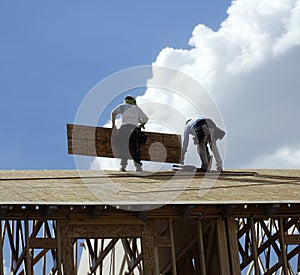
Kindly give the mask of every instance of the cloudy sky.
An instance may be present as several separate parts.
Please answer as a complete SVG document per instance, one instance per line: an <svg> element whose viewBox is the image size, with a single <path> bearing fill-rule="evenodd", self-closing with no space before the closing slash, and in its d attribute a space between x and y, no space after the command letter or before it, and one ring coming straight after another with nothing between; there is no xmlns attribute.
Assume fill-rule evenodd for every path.
<svg viewBox="0 0 300 275"><path fill-rule="evenodd" d="M166 66L187 73L197 80L204 86L215 101L222 115L227 134L226 147L225 167L253 168L300 168L300 131L297 127L300 116L300 111L299 107L300 97L299 93L300 81L298 70L300 63L300 1L292 0L285 1L261 0L238 0L232 2L227 11L227 16L216 30L203 23L195 26L188 43L191 48L164 47L159 54L153 64L157 66ZM171 119L167 114L165 120ZM182 102L177 101L179 107Z"/></svg>
<svg viewBox="0 0 300 275"><path fill-rule="evenodd" d="M170 1L110 1L106 3L99 1L48 1L28 0L24 1L0 1L0 27L1 41L0 46L1 134L1 169L76 169L73 158L67 154L66 137L66 124L73 122L81 102L94 85L106 77L121 70L142 65L152 65L170 68L182 72L200 83L215 102L220 113L227 135L221 147L226 145L224 168L300 168L300 158L299 101L300 27L300 0L236 0L190 1L186 3ZM158 103L171 104L182 113L189 113L189 107L181 104L180 99L166 96ZM156 92L148 89L144 95L142 91L137 99L140 104L153 100ZM175 121L168 115L161 113L158 118L172 125ZM149 119L156 119L157 111L148 109ZM206 111L206 116L215 116ZM103 94L106 100L110 95Z"/></svg>

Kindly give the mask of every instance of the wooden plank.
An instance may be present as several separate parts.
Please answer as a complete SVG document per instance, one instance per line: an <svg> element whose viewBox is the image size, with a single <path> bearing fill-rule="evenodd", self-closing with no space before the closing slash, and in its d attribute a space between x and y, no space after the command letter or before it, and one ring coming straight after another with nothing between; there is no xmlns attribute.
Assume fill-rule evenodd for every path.
<svg viewBox="0 0 300 275"><path fill-rule="evenodd" d="M158 247L155 247L154 245L154 254L155 270L155 275L159 275L160 274L159 259Z"/></svg>
<svg viewBox="0 0 300 275"><path fill-rule="evenodd" d="M284 238L285 232L283 224L283 219L281 218L279 218L279 228L280 232L279 233L279 237L281 249L281 255L282 265L284 273L284 274L288 274L288 264L287 255L287 251Z"/></svg>
<svg viewBox="0 0 300 275"><path fill-rule="evenodd" d="M201 272L201 275L206 275L206 265L205 256L204 245L203 236L202 223L200 219L198 221L198 230L199 248L199 256Z"/></svg>
<svg viewBox="0 0 300 275"><path fill-rule="evenodd" d="M26 274L31 275L33 273L32 256L29 245L29 227L28 220L25 220L25 229L26 247L24 249L26 252L25 259L26 263L25 264L25 268Z"/></svg>
<svg viewBox="0 0 300 275"><path fill-rule="evenodd" d="M297 244L300 245L300 234L296 234L294 235L286 235L284 236L285 242L288 245L292 245L295 244L293 245Z"/></svg>
<svg viewBox="0 0 300 275"><path fill-rule="evenodd" d="M172 219L168 219L169 229L170 236L171 242L171 252L172 258L171 256L172 262L172 273L173 275L177 275L176 258L175 242L173 226L173 222Z"/></svg>
<svg viewBox="0 0 300 275"><path fill-rule="evenodd" d="M60 228L56 228L57 242L58 246L57 247L57 261L58 275L62 275L62 253L61 255L62 251L62 241L61 232L62 234L61 230L58 229Z"/></svg>
<svg viewBox="0 0 300 275"><path fill-rule="evenodd" d="M113 152L111 145L119 130L113 130L109 128L90 126L67 124L67 130L68 152L70 154L91 156L106 157L112 158L117 157L117 152ZM147 138L146 144L141 146L141 158L142 160L158 162L179 163L181 155L181 135L161 133L143 131Z"/></svg>
<svg viewBox="0 0 300 275"><path fill-rule="evenodd" d="M232 275L236 275L241 274L239 256L238 246L237 231L238 231L237 228L238 227L235 219L228 218L227 220L228 236L228 244L230 253L231 273Z"/></svg>
<svg viewBox="0 0 300 275"><path fill-rule="evenodd" d="M141 238L142 244L143 265L144 269L142 274L157 275L158 268L156 264L157 264L156 259L155 261L154 237L153 230L152 232L151 227L145 224L142 231L142 240Z"/></svg>
<svg viewBox="0 0 300 275"><path fill-rule="evenodd" d="M62 274L66 274L75 275L74 260L72 236L73 231L71 226L66 223L66 221L62 220L58 220L57 225L57 230L59 231L61 243L61 248L64 248L60 251L61 255L62 267L61 273L62 271Z"/></svg>
<svg viewBox="0 0 300 275"><path fill-rule="evenodd" d="M39 248L42 249L53 249L58 247L57 239L55 238L29 238L29 248L33 248L35 249Z"/></svg>
<svg viewBox="0 0 300 275"><path fill-rule="evenodd" d="M253 257L254 264L255 274L260 274L259 270L258 255L259 255L258 253L257 240L255 232L256 232L255 228L254 227L254 222L253 218L250 218L250 227L252 243L250 244L252 245Z"/></svg>
<svg viewBox="0 0 300 275"><path fill-rule="evenodd" d="M207 230L203 230L204 233L206 233L205 238L207 239L207 243L206 248L207 246L206 253L206 265L208 269L210 268L212 264L216 262L216 257L213 257L215 252L214 249L215 241L214 237L215 233L215 227L216 223L214 219L211 219L208 223L208 225Z"/></svg>
<svg viewBox="0 0 300 275"><path fill-rule="evenodd" d="M218 217L216 224L217 241L217 245L219 262L219 270L220 274L231 274L230 271L229 261L228 254L228 250L226 232L225 223L223 219L219 218ZM260 274L258 273L257 273L255 274Z"/></svg>
<svg viewBox="0 0 300 275"><path fill-rule="evenodd" d="M39 253L39 254L35 256L32 262L32 264L33 266L39 262L42 258L46 259L46 257L45 257L47 253L49 250L50 249L44 249L40 252Z"/></svg>

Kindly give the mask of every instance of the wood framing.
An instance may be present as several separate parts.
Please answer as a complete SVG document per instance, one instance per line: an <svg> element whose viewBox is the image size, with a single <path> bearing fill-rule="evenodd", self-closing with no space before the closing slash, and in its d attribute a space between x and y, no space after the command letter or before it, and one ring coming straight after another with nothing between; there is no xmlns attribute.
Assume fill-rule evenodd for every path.
<svg viewBox="0 0 300 275"><path fill-rule="evenodd" d="M300 194L300 178L294 170L294 175L274 175L275 172L259 172L255 175L240 176L224 175L217 179L215 189L202 200L195 201L196 184L202 183L204 176L194 176L192 188L185 190L180 199L159 206L147 204L137 205L137 199L132 200L130 205L111 205L90 199L87 203L80 200L76 203L73 199L64 203L57 199L60 194L48 201L49 197L45 196L42 204L40 199L35 203L29 199L32 194L38 196L37 192L46 192L45 181L48 185L48 196L55 188L55 193L68 187L73 196L84 192L84 186L74 173L61 171L54 172L44 171L30 172L0 171L0 186L2 199L0 207L0 275L8 274L19 275L31 274L78 275L85 274L96 275L100 274L155 275L192 274L196 275L217 274L294 274L300 273L300 201L290 200L283 192L279 201L254 201L255 193L249 192L249 200L245 202L237 201L233 203L227 200L235 192L236 196L251 183L257 186L273 185L268 190L270 196L275 197L274 184L278 189L282 185L290 184L289 192L293 191L295 198ZM143 184L151 184L171 178L168 173L148 176L122 175L114 172L113 176L125 185L134 183L136 190L141 191ZM104 185L104 178L88 174L86 176L96 180L100 190ZM223 200L209 200L210 196L217 196L218 189ZM13 197L15 201L8 202ZM185 195L190 194L192 199ZM230 186L229 191L225 187Z"/></svg>
<svg viewBox="0 0 300 275"><path fill-rule="evenodd" d="M11 221L9 214L1 223L2 234L1 241L2 247L1 252L2 262L0 274L4 274L4 251L10 251L10 270L12 274L46 274L50 270L42 267L46 257L52 261L52 265L50 269L53 274L77 274L79 266L75 250L81 247L76 248L77 240L85 240L88 253L92 260L91 264L85 272L89 274L95 274L105 267L105 261L110 258L113 252L121 247L124 259L122 270L128 274L163 274L167 275L185 272L192 272L196 274L241 274L241 271L256 272L263 274L272 274L282 270L294 275L298 272L300 245L298 240L300 225L300 216L295 216L291 210L291 216L279 208L277 213L273 218L260 216L246 218L242 216L253 216L251 212L245 211L244 215L234 213L230 218L223 218L217 206L210 209L209 213L203 214L206 206L195 208L189 217L183 217L179 206L170 219L170 209L166 206L160 209L149 211L146 218L142 220L134 213L108 207L100 217L89 219L88 210L83 208L79 211L60 209L53 220L41 219L32 220L19 218ZM116 223L115 214L124 214L125 219L121 219ZM289 209L293 210L297 205L290 205ZM23 214L30 215L27 209ZM8 243L8 247L4 247L3 243ZM23 211L16 207L15 211ZM98 241L93 243L89 240Z"/></svg>

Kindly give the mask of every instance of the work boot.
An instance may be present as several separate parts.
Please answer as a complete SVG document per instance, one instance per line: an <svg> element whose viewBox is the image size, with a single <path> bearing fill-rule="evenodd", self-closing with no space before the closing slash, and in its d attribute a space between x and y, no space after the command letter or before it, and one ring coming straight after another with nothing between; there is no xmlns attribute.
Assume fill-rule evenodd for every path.
<svg viewBox="0 0 300 275"><path fill-rule="evenodd" d="M126 172L126 166L121 166L120 171L122 172Z"/></svg>
<svg viewBox="0 0 300 275"><path fill-rule="evenodd" d="M196 171L197 172L206 172L210 171L206 168L202 167L201 168L197 168Z"/></svg>
<svg viewBox="0 0 300 275"><path fill-rule="evenodd" d="M143 170L141 166L137 166L136 168L136 172L142 172Z"/></svg>
<svg viewBox="0 0 300 275"><path fill-rule="evenodd" d="M217 172L219 172L219 173L223 172L223 168L220 166L221 167L217 167Z"/></svg>
<svg viewBox="0 0 300 275"><path fill-rule="evenodd" d="M136 172L140 172L144 170L142 168L142 164L139 160L139 162L134 161L134 164L136 168Z"/></svg>

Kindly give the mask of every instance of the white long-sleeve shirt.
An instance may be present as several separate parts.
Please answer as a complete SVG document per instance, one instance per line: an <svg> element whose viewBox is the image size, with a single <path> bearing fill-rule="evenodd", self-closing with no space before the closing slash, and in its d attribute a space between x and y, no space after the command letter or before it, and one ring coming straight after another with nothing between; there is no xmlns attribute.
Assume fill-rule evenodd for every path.
<svg viewBox="0 0 300 275"><path fill-rule="evenodd" d="M146 123L148 120L148 118L146 114L136 105L128 104L129 103L125 103L118 105L112 112L112 114L118 115L116 114L121 114L122 118L122 125L129 124L137 126L140 124L138 123Z"/></svg>
<svg viewBox="0 0 300 275"><path fill-rule="evenodd" d="M185 153L187 150L188 145L189 141L189 136L190 134L194 136L196 136L196 134L194 128L193 128L196 122L204 118L196 118L198 119L193 119L186 124L185 127L184 131L183 138L182 152Z"/></svg>
<svg viewBox="0 0 300 275"><path fill-rule="evenodd" d="M201 118L193 119L187 123L184 130L183 141L182 151L183 157L184 158L185 153L186 153L189 141L189 135L192 134L190 135L196 136L196 133L193 127L194 127L197 122L202 119L207 119L203 117L199 117ZM222 160L219 153L218 149L216 145L216 141L215 138L212 138L211 142L210 147L216 160L216 163L218 167L222 167Z"/></svg>

